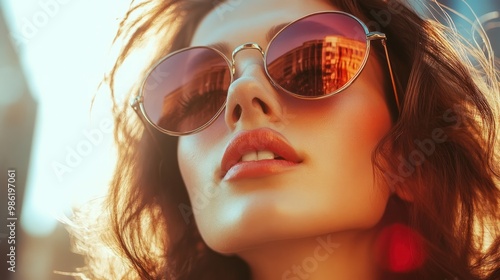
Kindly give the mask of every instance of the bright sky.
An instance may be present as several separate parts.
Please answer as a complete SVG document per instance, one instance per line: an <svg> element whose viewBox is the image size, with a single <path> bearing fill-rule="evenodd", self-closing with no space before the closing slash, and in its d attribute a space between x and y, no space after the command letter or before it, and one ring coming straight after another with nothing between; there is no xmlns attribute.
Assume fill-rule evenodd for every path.
<svg viewBox="0 0 500 280"><path fill-rule="evenodd" d="M96 91L98 83L109 60L110 44L120 18L128 7L129 1L75 0L0 0L13 37L16 43L30 90L38 104L38 108L23 212L22 225L27 232L34 235L48 235L53 231L57 223L56 216L69 210L71 205L78 204L105 191L114 166L115 154L112 142L112 120L109 110L109 98L103 94L98 96L91 112L91 101Z"/></svg>

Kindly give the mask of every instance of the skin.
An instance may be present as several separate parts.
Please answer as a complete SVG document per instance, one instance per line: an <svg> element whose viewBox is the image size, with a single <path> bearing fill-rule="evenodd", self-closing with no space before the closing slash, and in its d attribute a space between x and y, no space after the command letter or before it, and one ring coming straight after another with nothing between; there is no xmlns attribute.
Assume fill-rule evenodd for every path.
<svg viewBox="0 0 500 280"><path fill-rule="evenodd" d="M382 71L379 63L372 54L362 73L351 86L333 97L312 101L303 101L279 92L272 86L266 76L261 55L256 50L244 50L237 55L235 80L229 90L226 110L212 125L197 134L180 137L178 149L179 164L194 210L194 216L201 235L210 248L223 254L236 254L249 263L255 279L320 279L370 279L373 267L369 252L374 234L373 227L381 220L390 194L389 187L374 182L371 158L372 150L391 127L391 120L384 96ZM235 1L230 10L215 9L204 18L195 33L191 46L226 42L232 49L244 43L255 42L263 47L267 46L266 34L270 27L297 19L312 12L338 9L323 1L280 0L276 1ZM239 132L263 127L270 128L282 134L301 157L302 162L288 171L261 177L230 181L221 178L220 163L226 147L231 139ZM321 242L318 238L341 245L332 252L326 249L316 249ZM241 115L236 118L234 112L241 107ZM302 264L309 262L310 266L305 271ZM307 257L313 257L318 265L313 267L313 261Z"/></svg>

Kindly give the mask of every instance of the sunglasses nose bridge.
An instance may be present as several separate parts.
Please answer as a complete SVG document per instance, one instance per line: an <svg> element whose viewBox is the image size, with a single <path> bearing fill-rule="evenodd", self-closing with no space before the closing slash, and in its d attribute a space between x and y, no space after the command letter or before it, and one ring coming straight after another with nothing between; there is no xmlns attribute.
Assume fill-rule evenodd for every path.
<svg viewBox="0 0 500 280"><path fill-rule="evenodd" d="M261 54L263 58L264 56L264 51L262 47L256 43L245 43L235 48L232 53L232 58L231 65L232 63L232 68L231 70L233 75L234 75L236 70L235 61L236 54L237 54L241 51L245 50L252 49L259 51Z"/></svg>

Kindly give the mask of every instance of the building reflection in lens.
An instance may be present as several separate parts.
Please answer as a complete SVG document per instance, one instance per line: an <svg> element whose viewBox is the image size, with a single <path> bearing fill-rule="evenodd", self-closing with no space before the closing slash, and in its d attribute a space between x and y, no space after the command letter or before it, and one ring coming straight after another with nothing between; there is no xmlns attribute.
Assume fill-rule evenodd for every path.
<svg viewBox="0 0 500 280"><path fill-rule="evenodd" d="M158 126L171 131L182 132L190 131L202 126L214 116L226 100L227 92L230 82L231 76L227 65L215 65L208 69L198 73L179 87L170 93L164 93L166 94L163 100L162 112L157 123Z"/></svg>
<svg viewBox="0 0 500 280"><path fill-rule="evenodd" d="M268 69L269 74L275 82L288 91L305 96L319 96L328 94L342 87L357 73L361 66L365 57L366 47L366 41L361 41L339 36L328 36L323 39L308 41L284 54L273 61L269 62Z"/></svg>
<svg viewBox="0 0 500 280"><path fill-rule="evenodd" d="M328 94L342 87L356 75L360 68L365 57L366 47L366 42L339 36L328 36L323 39L308 41L290 51L271 62L268 67L269 73L273 80L287 90L305 96L319 96ZM166 93L163 102L161 115L156 124L165 129L172 131L184 132L193 130L205 124L214 116L226 99L227 91L231 79L227 65L214 65L208 70L197 73L188 81L170 93Z"/></svg>

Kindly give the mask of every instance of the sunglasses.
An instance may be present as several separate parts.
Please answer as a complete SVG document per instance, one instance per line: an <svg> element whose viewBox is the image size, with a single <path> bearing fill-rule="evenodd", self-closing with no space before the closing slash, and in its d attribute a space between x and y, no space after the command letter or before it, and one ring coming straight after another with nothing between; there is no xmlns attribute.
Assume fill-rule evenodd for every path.
<svg viewBox="0 0 500 280"><path fill-rule="evenodd" d="M170 54L159 61L148 73L141 87L139 95L132 101L132 108L158 130L169 135L178 136L196 133L211 125L225 109L228 90L234 79L236 53L246 49L256 49L262 53L265 71L271 83L278 91L305 100L313 100L332 96L342 91L354 82L365 66L369 56L370 44L371 40L381 40L383 45L393 88L396 105L399 111L399 103L394 79L386 45L386 35L379 32L369 32L365 24L351 14L338 11L329 11L310 14L290 23L280 30L270 41L265 51L257 43L249 43L238 46L232 53L231 61L219 50L214 47L200 46L185 48Z"/></svg>

